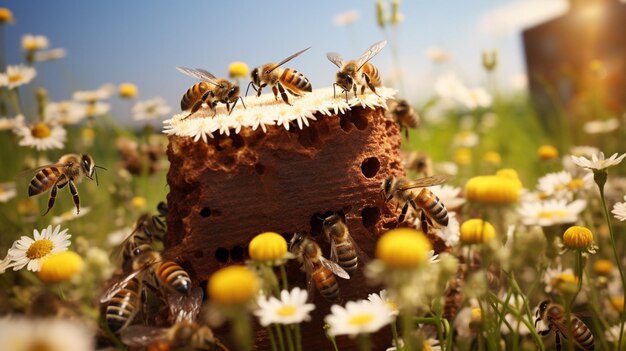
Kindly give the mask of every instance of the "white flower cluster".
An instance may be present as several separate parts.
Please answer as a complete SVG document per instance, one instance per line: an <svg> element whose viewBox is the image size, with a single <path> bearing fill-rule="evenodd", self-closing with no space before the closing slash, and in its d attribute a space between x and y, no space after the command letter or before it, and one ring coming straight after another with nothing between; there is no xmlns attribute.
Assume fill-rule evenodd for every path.
<svg viewBox="0 0 626 351"><path fill-rule="evenodd" d="M330 116L334 114L344 113L354 107L360 107L373 109L379 107L387 109L386 101L394 96L396 91L392 89L382 87L377 89L377 95L369 91L364 94L346 101L345 96L338 88L335 98L332 87L318 89L299 98L290 97L291 106L281 101L275 101L273 94L265 94L259 97L251 97L244 99L246 108L240 104L229 114L223 105L218 106L216 113L205 107L187 119L190 111L185 111L164 122L164 133L170 135L187 136L197 141L201 139L206 142L217 133L229 135L233 131L238 134L243 128L261 129L267 133L267 126L282 126L287 130L296 126L301 129L309 125L309 120L316 120L315 114L319 113L326 116Z"/></svg>

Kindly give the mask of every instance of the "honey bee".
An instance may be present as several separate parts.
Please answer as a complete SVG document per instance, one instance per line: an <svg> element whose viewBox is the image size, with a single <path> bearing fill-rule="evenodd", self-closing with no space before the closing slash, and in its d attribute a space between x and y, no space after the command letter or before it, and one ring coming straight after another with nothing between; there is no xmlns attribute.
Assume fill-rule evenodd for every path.
<svg viewBox="0 0 626 351"><path fill-rule="evenodd" d="M365 86L369 87L372 92L376 94L375 88L381 85L381 81L378 70L375 66L368 62L381 51L386 44L386 41L380 41L370 46L361 56L358 60L352 60L344 62L340 54L332 52L327 53L327 58L341 70L336 75L336 81L333 85L334 96L336 96L335 91L336 86L340 87L346 95L346 103L348 100L348 94L352 89L356 98L357 95L357 86L361 86L361 94L365 93Z"/></svg>
<svg viewBox="0 0 626 351"><path fill-rule="evenodd" d="M401 132L404 131L406 139L408 139L408 128L414 128L412 129L418 128L420 123L420 119L419 115L415 112L412 106L404 99L394 100L388 101L391 119L395 121L398 125Z"/></svg>
<svg viewBox="0 0 626 351"><path fill-rule="evenodd" d="M219 350L228 351L228 348L214 335L212 330L208 326L199 324L195 322L186 321L184 322L179 322L168 328L162 328L139 325L134 325L126 329L121 339L124 344L132 348L145 348L148 350L166 350L170 351L183 350Z"/></svg>
<svg viewBox="0 0 626 351"><path fill-rule="evenodd" d="M444 226L448 226L448 212L445 206L436 195L424 187L443 184L449 180L450 176L438 175L434 176L426 177L414 181L410 181L406 179L389 177L383 181L382 188L382 192L386 201L394 200L398 204L403 204L402 210L399 218L399 222L403 222L407 213L409 205L416 211L422 210L423 223L427 222L432 225L433 220L439 225ZM423 188L417 195L412 189Z"/></svg>
<svg viewBox="0 0 626 351"><path fill-rule="evenodd" d="M202 80L201 82L195 84L186 91L181 100L181 110L186 110L191 108L190 114L184 118L190 117L200 109L203 103L206 103L213 112L217 114L216 107L218 103L224 103L228 112L231 113L240 99L245 109L245 104L240 94L240 87L225 78L217 78L208 71L198 68L194 69L183 67L176 67L178 71L186 75ZM231 102L233 105L231 110L230 106Z"/></svg>
<svg viewBox="0 0 626 351"><path fill-rule="evenodd" d="M291 240L289 246L290 252L295 255L298 261L302 264L302 269L306 272L307 286L310 298L313 294L314 286L326 300L331 302L335 302L339 301L340 295L339 286L335 276L336 275L344 279L349 279L350 277L346 271L339 265L323 257L321 250L318 244L310 238L301 233L296 233Z"/></svg>
<svg viewBox="0 0 626 351"><path fill-rule="evenodd" d="M446 289L444 293L443 317L451 321L455 318L464 300L464 295L462 289L465 281L458 277L454 277L448 281Z"/></svg>
<svg viewBox="0 0 626 351"><path fill-rule="evenodd" d="M535 329L540 320L550 328L539 332L543 336L548 335L551 331L555 331L555 342L557 351L561 351L561 337L566 338L571 334L574 343L579 347L585 350L594 350L594 339L593 335L588 327L581 319L574 315L570 315L570 323L566 321L566 315L564 307L550 300L546 300L541 302L536 313ZM572 329L568 331L568 323Z"/></svg>
<svg viewBox="0 0 626 351"><path fill-rule="evenodd" d="M432 161L428 154L424 152L420 151L413 151L415 152L406 153L403 155L405 167L406 170L411 170L416 172L424 177L428 177L433 175L433 170Z"/></svg>
<svg viewBox="0 0 626 351"><path fill-rule="evenodd" d="M173 293L177 293L185 295L189 295L192 285L190 275L177 263L170 260L164 260L159 252L152 249L151 245L143 244L137 247L133 252L134 259L133 264L133 268L136 272L148 269L153 272L156 279L156 283L166 292Z"/></svg>
<svg viewBox="0 0 626 351"><path fill-rule="evenodd" d="M105 304L105 321L109 329L112 333L117 334L131 323L140 308L140 298L141 282L137 276L140 272L134 272L111 286L101 297L100 303Z"/></svg>
<svg viewBox="0 0 626 351"><path fill-rule="evenodd" d="M43 215L45 216L52 208L55 202L57 193L57 189L61 189L65 186L69 184L69 189L78 213L80 213L80 201L77 189L75 183L79 182L83 175L92 180L95 178L97 185L98 181L96 168L107 170L103 167L95 165L93 158L87 154L77 155L79 154L66 154L59 159L58 163L43 166L36 169L36 173L30 182L28 190L29 197L37 195L51 189L47 210Z"/></svg>
<svg viewBox="0 0 626 351"><path fill-rule="evenodd" d="M345 218L339 214L334 214L325 218L322 223L322 231L327 241L330 241L331 245L331 249L330 260L335 262L341 266L350 276L356 271L358 264L358 257L357 250L359 250L354 240L351 236L345 222Z"/></svg>
<svg viewBox="0 0 626 351"><path fill-rule="evenodd" d="M161 240L166 233L166 227L162 220L157 216L153 216L148 213L143 213L138 219L133 230L120 244L113 257L118 257L122 254L124 265L131 262L134 256L133 251L142 245L151 245L156 239Z"/></svg>
<svg viewBox="0 0 626 351"><path fill-rule="evenodd" d="M259 97L263 88L268 85L271 87L276 100L278 100L278 93L280 92L281 97L284 102L290 105L288 98L287 92L295 96L302 96L304 92L312 92L312 86L308 78L301 73L291 68L279 68L284 64L298 56L309 49L310 47L297 52L278 63L269 63L253 69L251 73L251 80L246 91L246 96L251 85Z"/></svg>

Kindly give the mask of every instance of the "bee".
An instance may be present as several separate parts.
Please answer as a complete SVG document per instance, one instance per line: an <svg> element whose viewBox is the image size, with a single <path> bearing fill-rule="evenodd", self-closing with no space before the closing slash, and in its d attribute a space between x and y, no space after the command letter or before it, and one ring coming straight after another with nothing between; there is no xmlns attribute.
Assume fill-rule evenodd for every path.
<svg viewBox="0 0 626 351"><path fill-rule="evenodd" d="M358 264L358 256L357 252L358 248L354 240L351 236L345 222L345 218L339 214L333 214L323 219L322 226L322 231L326 240L331 242L331 249L330 260L335 262L351 276L356 271Z"/></svg>
<svg viewBox="0 0 626 351"><path fill-rule="evenodd" d="M117 334L131 323L140 308L140 300L141 282L137 276L140 272L134 272L111 286L101 297L100 303L105 305L105 321L109 329L112 333Z"/></svg>
<svg viewBox="0 0 626 351"><path fill-rule="evenodd" d="M412 170L424 177L428 177L433 175L433 170L432 161L428 154L424 152L420 151L413 151L415 152L406 153L403 155L405 167L406 170Z"/></svg>
<svg viewBox="0 0 626 351"><path fill-rule="evenodd" d="M52 208L55 202L57 194L57 189L61 189L65 186L69 184L69 189L78 213L80 213L80 201L77 189L75 183L78 183L84 175L91 180L95 179L98 185L98 180L96 170L98 168L107 170L103 167L95 165L93 158L87 154L77 155L79 154L66 154L59 159L58 163L43 166L36 169L36 173L30 182L28 190L29 197L35 196L51 189L47 210L43 215L45 216Z"/></svg>
<svg viewBox="0 0 626 351"><path fill-rule="evenodd" d="M245 109L245 104L240 94L240 87L225 78L217 78L208 71L198 68L194 69L183 67L176 67L178 71L186 75L202 80L201 82L195 84L186 91L181 100L181 110L191 109L189 115L184 118L187 118L194 114L202 107L205 102L213 112L217 113L216 109L217 103L224 103L228 112L231 113L240 99ZM234 105L230 107L231 102Z"/></svg>
<svg viewBox="0 0 626 351"><path fill-rule="evenodd" d="M168 328L162 328L139 325L135 325L126 329L121 339L124 344L132 348L145 348L148 350L166 350L170 351L179 350L219 350L228 351L228 348L215 336L213 332L208 326L199 324L195 322L186 321L179 322Z"/></svg>
<svg viewBox="0 0 626 351"><path fill-rule="evenodd" d="M350 279L349 274L339 265L323 257L321 250L318 244L310 238L301 233L296 233L292 238L289 245L290 252L295 255L297 259L302 265L303 270L306 272L307 282L307 288L309 292L309 296L312 298L314 286L326 300L332 302L337 302L340 297L339 285L334 275L336 275L344 279Z"/></svg>
<svg viewBox="0 0 626 351"><path fill-rule="evenodd" d="M271 87L276 100L278 100L278 93L280 93L282 100L290 106L287 92L295 96L302 96L304 92L312 92L312 86L308 78L301 73L291 68L279 68L284 64L298 56L309 49L310 47L297 52L278 63L269 63L253 69L251 73L251 80L246 91L246 96L251 85L259 97L263 88L268 85Z"/></svg>
<svg viewBox="0 0 626 351"><path fill-rule="evenodd" d="M378 70L375 66L368 62L381 51L386 44L386 41L380 41L370 46L361 56L358 60L352 60L344 62L340 54L332 52L327 53L327 58L341 70L336 75L336 81L333 85L334 96L336 96L335 91L336 86L340 87L346 95L346 103L348 100L348 94L352 89L356 98L357 95L357 86L361 86L361 94L365 93L365 86L369 87L372 92L376 94L375 88L381 86L381 81Z"/></svg>
<svg viewBox="0 0 626 351"><path fill-rule="evenodd" d="M404 99L394 100L388 101L388 103L390 110L389 114L392 120L393 120L397 123L399 127L401 132L404 131L406 137L408 140L408 128L414 128L412 129L418 128L420 123L420 119L419 115L415 112L412 106Z"/></svg>
<svg viewBox="0 0 626 351"><path fill-rule="evenodd" d="M451 321L455 318L464 300L463 288L464 282L460 277L454 277L448 281L446 289L444 293L443 317Z"/></svg>
<svg viewBox="0 0 626 351"><path fill-rule="evenodd" d="M543 336L548 335L551 331L555 331L555 342L557 351L561 351L561 336L566 339L571 334L574 343L579 347L585 350L594 350L594 339L593 335L588 327L581 319L574 315L570 315L570 322L566 322L566 315L564 307L549 300L543 300L540 304L536 313L535 329L540 320L547 325L549 329L538 332ZM568 330L568 324L570 324L571 330Z"/></svg>
<svg viewBox="0 0 626 351"><path fill-rule="evenodd" d="M189 295L192 285L190 275L177 263L170 260L164 260L159 252L152 249L151 245L143 244L133 250L133 268L136 272L146 269L150 269L154 274L158 286L168 293L176 293L184 295Z"/></svg>
<svg viewBox="0 0 626 351"><path fill-rule="evenodd" d="M165 225L161 219L157 216L150 215L149 213L143 213L138 219L133 230L119 245L113 257L119 257L121 254L125 267L134 257L133 251L142 245L146 245L150 246L156 239L161 240L167 231Z"/></svg>
<svg viewBox="0 0 626 351"><path fill-rule="evenodd" d="M393 200L399 204L403 204L402 210L399 218L399 222L403 222L407 213L409 205L416 211L422 210L422 228L425 233L425 223L432 224L433 219L439 225L444 226L448 226L448 212L445 206L436 195L424 187L443 184L449 180L450 176L438 175L421 178L415 181L410 181L404 178L399 178L389 177L383 181L382 188L382 193L387 201ZM417 195L412 189L423 188Z"/></svg>

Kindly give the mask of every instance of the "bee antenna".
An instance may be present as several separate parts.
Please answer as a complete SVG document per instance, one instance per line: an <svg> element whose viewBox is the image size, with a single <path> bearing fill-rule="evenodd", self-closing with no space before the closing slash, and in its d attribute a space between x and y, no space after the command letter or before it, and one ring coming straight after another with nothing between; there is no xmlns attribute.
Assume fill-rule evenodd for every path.
<svg viewBox="0 0 626 351"><path fill-rule="evenodd" d="M94 169L94 173L97 187L98 185L99 187L99 184L97 172L95 168Z"/></svg>
<svg viewBox="0 0 626 351"><path fill-rule="evenodd" d="M251 80L247 87L245 96L247 97L248 92L251 85L252 85L254 90L257 91L256 87L254 87L254 85L252 81Z"/></svg>
<svg viewBox="0 0 626 351"><path fill-rule="evenodd" d="M94 164L94 168L97 168L102 169L106 171L108 169L104 167L96 165L95 165Z"/></svg>

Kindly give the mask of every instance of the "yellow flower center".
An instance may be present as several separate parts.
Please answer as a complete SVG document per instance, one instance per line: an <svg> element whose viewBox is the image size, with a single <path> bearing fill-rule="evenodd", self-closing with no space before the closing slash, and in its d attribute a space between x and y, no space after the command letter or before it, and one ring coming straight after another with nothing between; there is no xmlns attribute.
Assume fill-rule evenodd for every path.
<svg viewBox="0 0 626 351"><path fill-rule="evenodd" d="M397 305L394 301L390 300L386 300L385 303L389 308L389 309L393 311L397 311L398 310L398 306Z"/></svg>
<svg viewBox="0 0 626 351"><path fill-rule="evenodd" d="M426 260L426 254L433 248L424 234L416 230L408 228L397 228L386 233L377 241L375 256L380 259L388 268L413 268L419 266L422 262Z"/></svg>
<svg viewBox="0 0 626 351"><path fill-rule="evenodd" d="M554 210L550 211L542 211L538 213L538 217L543 219L547 219L562 218L566 216L568 212L561 210Z"/></svg>
<svg viewBox="0 0 626 351"><path fill-rule="evenodd" d="M251 258L256 261L274 261L283 258L287 251L287 242L280 234L272 232L267 232L256 235L249 244L249 254Z"/></svg>
<svg viewBox="0 0 626 351"><path fill-rule="evenodd" d="M611 305L616 311L621 312L624 310L624 300L623 296L619 296L617 297L612 297L610 300Z"/></svg>
<svg viewBox="0 0 626 351"><path fill-rule="evenodd" d="M566 247L573 249L584 249L589 247L593 242L593 234L588 228L580 226L572 226L567 229L563 235L563 242Z"/></svg>
<svg viewBox="0 0 626 351"><path fill-rule="evenodd" d="M25 349L28 351L53 351L54 347L52 346L47 342L43 340L36 340Z"/></svg>
<svg viewBox="0 0 626 351"><path fill-rule="evenodd" d="M42 262L40 270L37 274L41 280L47 283L55 283L69 280L82 271L84 264L82 258L77 253L70 251L65 251L60 253L55 254L48 257Z"/></svg>
<svg viewBox="0 0 626 351"><path fill-rule="evenodd" d="M611 260L601 259L596 261L593 265L593 271L597 274L602 276L606 276L610 274L613 268L613 264Z"/></svg>
<svg viewBox="0 0 626 351"><path fill-rule="evenodd" d="M479 219L469 219L464 222L461 226L460 231L460 241L465 244L476 244L488 241L496 237L495 230L492 224L486 221Z"/></svg>
<svg viewBox="0 0 626 351"><path fill-rule="evenodd" d="M281 307L277 310L277 314L280 316L284 317L293 316L297 310L294 306L288 305L286 305Z"/></svg>
<svg viewBox="0 0 626 351"><path fill-rule="evenodd" d="M35 259L39 259L49 254L52 250L54 246L52 241L48 239L41 239L43 240L38 240L31 244L26 253L26 257L31 260Z"/></svg>
<svg viewBox="0 0 626 351"><path fill-rule="evenodd" d="M89 104L86 109L86 114L87 116L92 117L95 115L96 111L96 109L95 104Z"/></svg>
<svg viewBox="0 0 626 351"><path fill-rule="evenodd" d="M472 308L470 312L472 322L480 322L482 317L482 313L480 308L478 307L474 308Z"/></svg>
<svg viewBox="0 0 626 351"><path fill-rule="evenodd" d="M36 123L31 129L31 135L36 138L40 139L44 139L50 136L51 134L51 130L46 124L39 122L41 123Z"/></svg>
<svg viewBox="0 0 626 351"><path fill-rule="evenodd" d="M579 178L574 178L567 184L567 188L574 191L582 188L584 184L583 180Z"/></svg>
<svg viewBox="0 0 626 351"><path fill-rule="evenodd" d="M422 349L422 351L432 351L432 349L430 345L427 341L424 341Z"/></svg>
<svg viewBox="0 0 626 351"><path fill-rule="evenodd" d="M371 314L370 314L365 313L353 316L348 320L348 324L358 326L364 326L370 323L374 320L374 316Z"/></svg>
<svg viewBox="0 0 626 351"><path fill-rule="evenodd" d="M8 76L8 79L10 83L15 83L20 81L24 78L23 77L19 72L16 72Z"/></svg>

